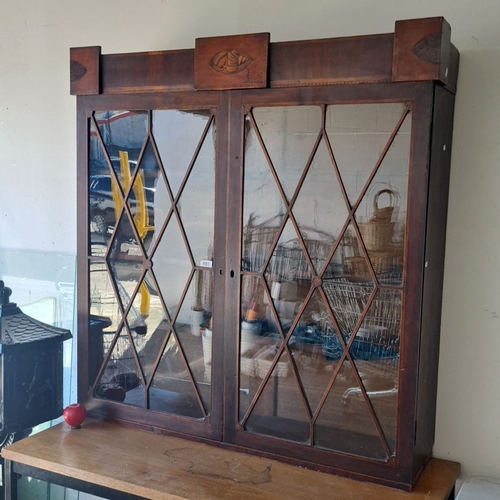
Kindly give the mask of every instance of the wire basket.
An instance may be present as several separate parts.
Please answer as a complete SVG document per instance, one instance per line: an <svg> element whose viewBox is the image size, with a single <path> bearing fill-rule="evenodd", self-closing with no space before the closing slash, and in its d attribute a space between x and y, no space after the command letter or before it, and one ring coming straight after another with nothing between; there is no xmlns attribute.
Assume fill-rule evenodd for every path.
<svg viewBox="0 0 500 500"><path fill-rule="evenodd" d="M265 378L271 367L274 358L277 352L277 345L268 345L263 347L248 351L245 355L240 358L240 372L245 375L250 376L255 376L261 378ZM286 377L289 375L290 371L289 363L285 361L278 361L275 366L271 375L273 377Z"/></svg>
<svg viewBox="0 0 500 500"><path fill-rule="evenodd" d="M133 353L126 333L121 333L118 338L115 344L112 352L109 358L109 362L111 362L115 370L118 370L118 373L133 372L137 372L137 367ZM105 353L108 351L111 345L115 334L103 332L103 349ZM145 343L144 337L137 337L137 341L136 345L137 355L139 359L143 358L145 355L142 351L142 347L144 347Z"/></svg>
<svg viewBox="0 0 500 500"><path fill-rule="evenodd" d="M402 300L402 290L382 288L378 290L364 318L351 347L351 352L357 359L368 359L398 355L399 350L400 325ZM363 312L374 289L373 282L356 282L341 278L342 279L327 279L323 281L323 288L327 297L344 339L348 342ZM334 331L335 336L325 340L326 347L335 352L339 349L335 344L338 339Z"/></svg>

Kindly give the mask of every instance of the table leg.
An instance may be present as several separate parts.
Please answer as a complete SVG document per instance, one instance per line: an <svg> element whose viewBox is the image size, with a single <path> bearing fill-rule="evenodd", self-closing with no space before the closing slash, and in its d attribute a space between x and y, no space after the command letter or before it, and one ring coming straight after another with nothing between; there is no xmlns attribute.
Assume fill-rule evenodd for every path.
<svg viewBox="0 0 500 500"><path fill-rule="evenodd" d="M17 482L18 478L16 473L13 472L12 468L12 464L11 460L5 459L3 467L4 467L4 500L17 500Z"/></svg>
<svg viewBox="0 0 500 500"><path fill-rule="evenodd" d="M453 487L449 496L447 500L454 500L455 498L455 487Z"/></svg>

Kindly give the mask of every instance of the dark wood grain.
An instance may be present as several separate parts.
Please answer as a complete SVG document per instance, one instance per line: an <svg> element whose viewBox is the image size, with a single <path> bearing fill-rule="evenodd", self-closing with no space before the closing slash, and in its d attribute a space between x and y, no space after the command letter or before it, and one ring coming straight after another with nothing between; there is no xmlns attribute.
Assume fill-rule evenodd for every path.
<svg viewBox="0 0 500 500"><path fill-rule="evenodd" d="M243 89L248 88L263 88L267 85L269 33L259 33L255 34L205 38L196 39L195 52L194 88L201 90Z"/></svg>
<svg viewBox="0 0 500 500"><path fill-rule="evenodd" d="M95 95L100 93L100 63L101 47L96 46L90 47L70 48L70 91L71 95Z"/></svg>
<svg viewBox="0 0 500 500"><path fill-rule="evenodd" d="M267 500L317 498L340 500L355 498L366 500L448 500L459 472L459 464L433 458L412 494L385 487L302 469L267 459L165 436L161 436L87 419L76 432L64 423L18 442L2 450L3 458L53 473L150 499L179 500L228 500L236 498L244 500Z"/></svg>
<svg viewBox="0 0 500 500"><path fill-rule="evenodd" d="M210 443L327 472L411 490L431 455L434 428L445 226L453 104L453 89L458 73L458 51L449 42L449 27L443 17L398 23L395 34L274 43L268 46L268 34L198 40L196 49L97 56L102 87L78 98L78 277L79 397L93 417L152 431ZM326 106L374 104L399 102L412 117L404 273L399 369L397 398L388 401L379 415L368 404L368 417L377 432L366 432L366 451L386 443L381 455L353 451L348 436L362 430L349 427L350 422L332 409L332 421L339 422L334 432L343 452L331 441L327 448L318 446L314 434L316 423L310 414L297 425L293 406L308 406L296 376L281 384L292 416L277 423L288 428L290 439L279 434L279 429L271 436L248 431L239 414L240 382L239 353L242 235L245 134L245 115L254 107L291 106L316 106L322 108L324 124ZM88 313L90 308L88 262L105 257L92 256L89 250L88 169L88 123L94 110L157 110L208 110L215 115L216 144L214 256L213 351L210 412L199 419L179 416L94 398L91 387L95 373L89 374ZM73 76L76 85L89 76L84 60L76 55ZM341 385L329 385L332 376L318 384L333 394ZM396 441L394 457L383 432L390 425L392 443ZM386 424L384 412L396 415ZM240 83L246 87L254 85L264 88L237 88ZM235 51L228 60L228 50ZM262 63L269 60L268 70ZM149 270L152 263L145 258ZM90 86L78 92L90 91Z"/></svg>
<svg viewBox="0 0 500 500"><path fill-rule="evenodd" d="M447 218L448 196L452 139L454 94L437 85L435 89L433 117L432 142L430 152L429 193L427 210L425 263L422 311L422 324L420 340L419 372L416 423L414 474L422 470L431 453L434 440L440 337L440 332Z"/></svg>
<svg viewBox="0 0 500 500"><path fill-rule="evenodd" d="M451 30L449 23L441 17L399 21L395 24L393 67L393 81L412 81L437 80L455 90L456 82L457 50L450 44Z"/></svg>
<svg viewBox="0 0 500 500"><path fill-rule="evenodd" d="M326 85L339 83L386 82L391 80L391 73L393 42L393 34L376 35L318 40L273 43L270 47L270 87L277 87L311 85Z"/></svg>

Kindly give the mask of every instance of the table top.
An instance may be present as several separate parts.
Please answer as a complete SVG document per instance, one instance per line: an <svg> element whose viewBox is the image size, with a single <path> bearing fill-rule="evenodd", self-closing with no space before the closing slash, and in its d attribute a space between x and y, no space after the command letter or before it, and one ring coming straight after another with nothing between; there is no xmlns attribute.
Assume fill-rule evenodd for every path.
<svg viewBox="0 0 500 500"><path fill-rule="evenodd" d="M361 499L368 500L447 500L461 468L458 463L436 459L432 459L412 493L313 471L267 459L168 436L160 435L88 418L77 431L63 423L12 444L2 450L2 457L26 465L151 499L166 500L271 500L314 500L325 498L332 500Z"/></svg>

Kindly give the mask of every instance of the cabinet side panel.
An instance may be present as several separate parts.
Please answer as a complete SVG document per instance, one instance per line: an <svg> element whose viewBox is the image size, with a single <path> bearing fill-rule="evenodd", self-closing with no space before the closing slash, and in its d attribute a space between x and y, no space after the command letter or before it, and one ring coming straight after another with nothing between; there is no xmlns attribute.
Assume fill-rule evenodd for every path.
<svg viewBox="0 0 500 500"><path fill-rule="evenodd" d="M88 284L88 254L89 250L88 233L89 222L88 217L88 184L87 165L88 143L88 125L86 97L80 95L77 99L77 219L77 277L77 323L78 361L78 402L86 402L88 395L88 318L87 314L89 303Z"/></svg>
<svg viewBox="0 0 500 500"><path fill-rule="evenodd" d="M428 209L426 235L426 241L422 325L420 346L418 392L416 409L417 421L413 469L414 477L423 469L431 453L434 440L437 384L443 279L450 165L454 104L454 95L439 85L435 87L434 112L430 165Z"/></svg>

